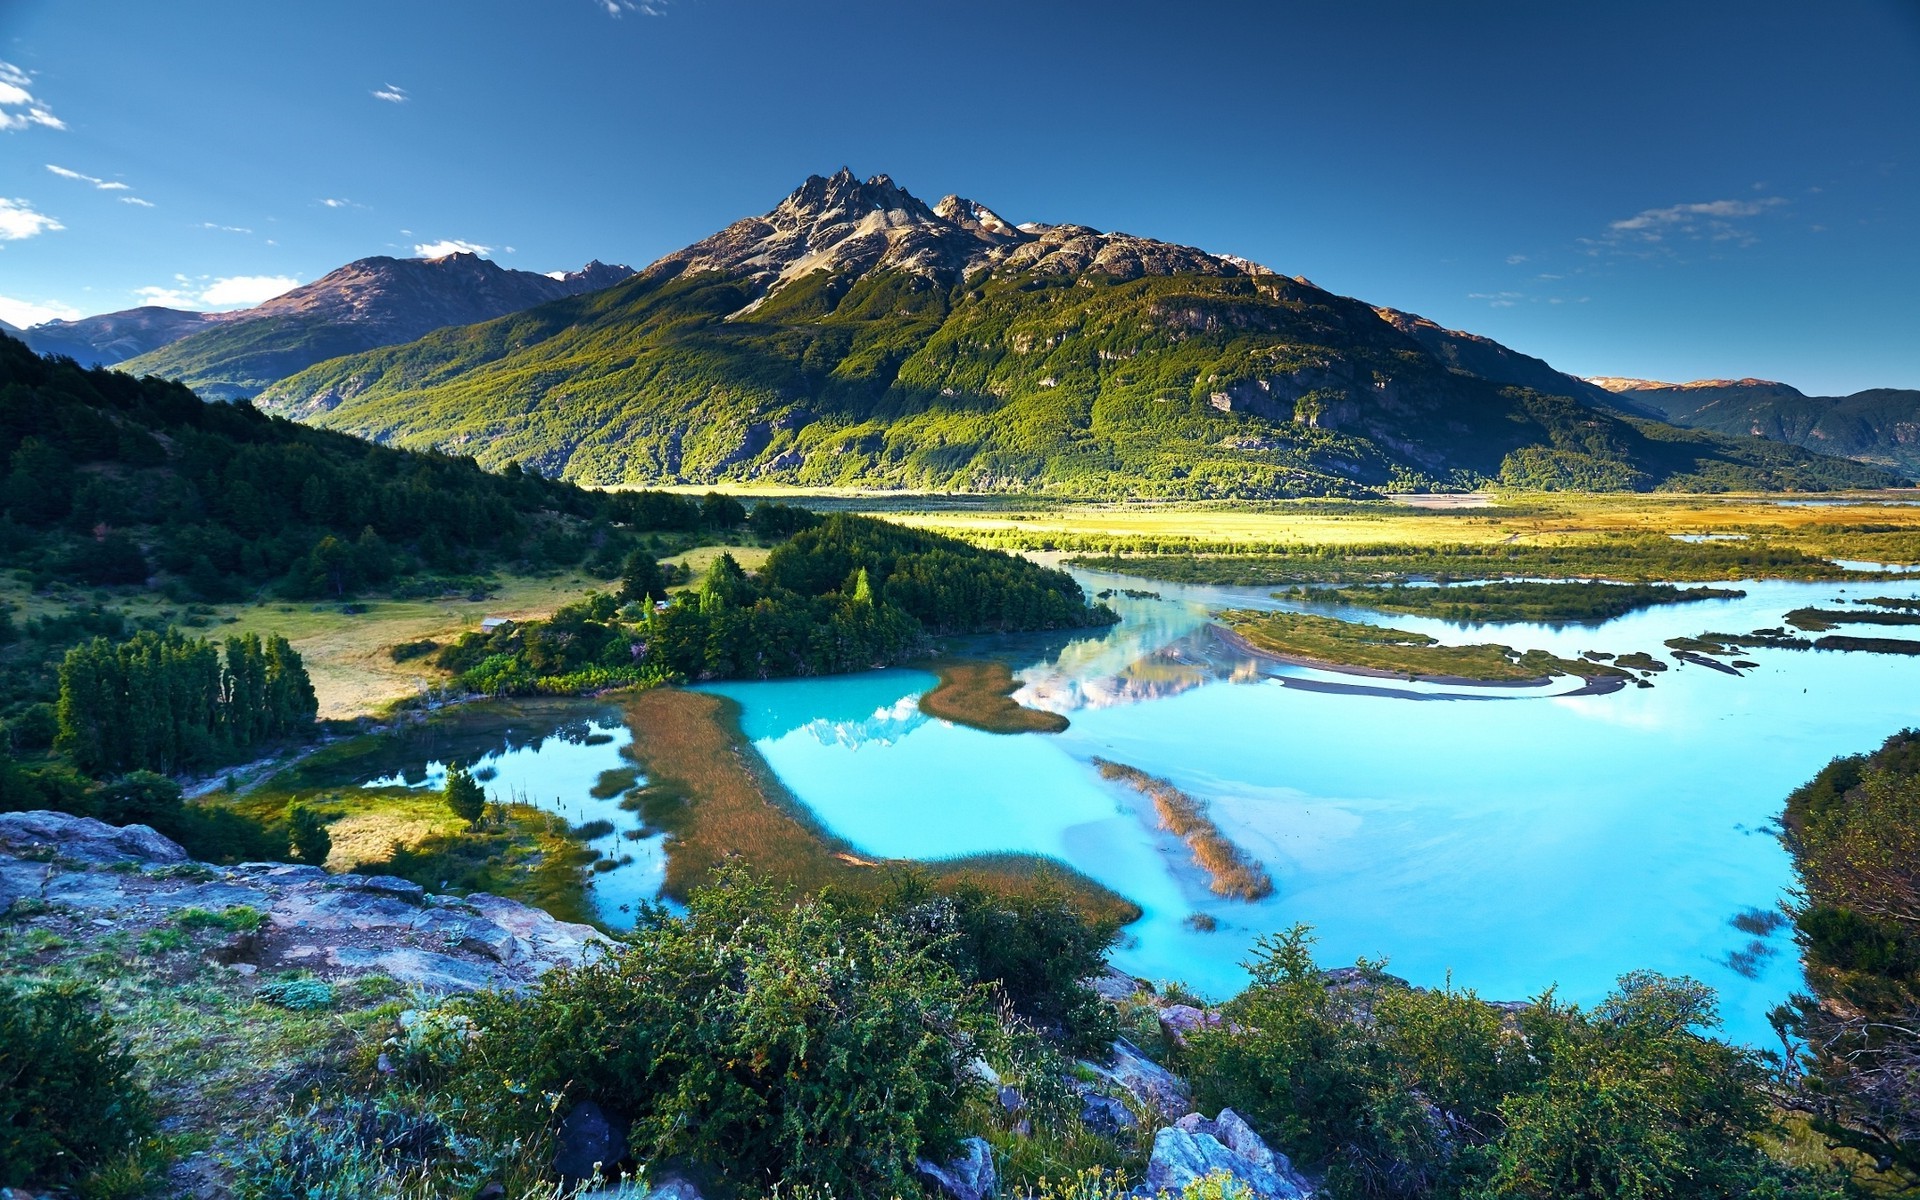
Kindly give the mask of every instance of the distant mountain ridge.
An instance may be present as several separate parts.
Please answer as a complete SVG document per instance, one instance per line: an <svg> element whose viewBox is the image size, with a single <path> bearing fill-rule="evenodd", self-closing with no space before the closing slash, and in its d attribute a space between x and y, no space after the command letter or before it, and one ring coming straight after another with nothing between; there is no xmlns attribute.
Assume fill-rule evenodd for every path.
<svg viewBox="0 0 1920 1200"><path fill-rule="evenodd" d="M269 384L325 359L412 340L440 327L475 323L617 283L633 274L631 268L592 261L580 270L555 276L505 268L468 252L428 260L377 256L358 260L250 309L210 314L153 307L37 326L27 332L28 343L41 353L64 353L86 364L120 365L129 372L178 379L210 398L251 397Z"/></svg>
<svg viewBox="0 0 1920 1200"><path fill-rule="evenodd" d="M1495 343L1334 294L1241 258L1073 224L1012 223L981 203L953 195L930 207L881 174L862 181L845 171L810 178L766 214L737 221L612 288L316 365L267 389L258 402L273 411L399 445L435 447L589 483L750 481L962 490L1034 489L1093 496L1272 496L1364 493L1382 487L1532 486L1606 488L1884 485L1891 474L1765 443L1685 431L1625 413L1611 395Z"/></svg>
<svg viewBox="0 0 1920 1200"><path fill-rule="evenodd" d="M15 334L37 353L74 358L81 366L110 366L148 352L238 315L234 313L213 313L175 309L159 306L142 306L137 308L70 320L59 319L39 324Z"/></svg>
<svg viewBox="0 0 1920 1200"><path fill-rule="evenodd" d="M1885 466L1909 476L1920 476L1920 389L1870 388L1847 396L1809 396L1786 383L1750 378L1673 383L1618 377L1595 377L1587 382L1632 402L1676 424L1734 435L1750 435Z"/></svg>

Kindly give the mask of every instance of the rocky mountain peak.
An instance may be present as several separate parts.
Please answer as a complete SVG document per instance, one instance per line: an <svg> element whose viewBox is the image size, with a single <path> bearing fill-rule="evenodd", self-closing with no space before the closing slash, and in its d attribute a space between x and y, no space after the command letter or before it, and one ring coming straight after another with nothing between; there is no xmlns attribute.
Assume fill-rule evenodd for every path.
<svg viewBox="0 0 1920 1200"><path fill-rule="evenodd" d="M845 167L829 177L811 176L767 214L738 221L713 236L657 261L648 272L718 272L745 278L761 292L748 310L791 281L821 272L837 277L857 276L880 268L951 280L984 268L1067 275L1091 271L1120 278L1187 273L1214 275L1272 274L1263 266L1190 248L1077 225L1015 224L980 202L951 194L931 208L882 173L862 181Z"/></svg>

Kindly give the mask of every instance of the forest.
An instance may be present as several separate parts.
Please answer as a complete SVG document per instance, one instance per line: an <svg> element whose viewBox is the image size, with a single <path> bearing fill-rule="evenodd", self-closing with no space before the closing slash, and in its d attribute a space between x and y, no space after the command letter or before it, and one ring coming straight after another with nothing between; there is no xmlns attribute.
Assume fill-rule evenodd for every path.
<svg viewBox="0 0 1920 1200"><path fill-rule="evenodd" d="M849 514L834 514L778 544L760 571L750 577L729 554L717 557L698 586L667 599L664 585L643 558L631 564L617 596L597 595L558 611L551 618L468 634L438 654L437 665L456 673L463 689L485 694L566 693L624 684L827 674L885 666L930 654L935 636L1078 628L1112 623L1117 618L1105 605L1090 606L1072 577L1000 551L979 549L953 538Z"/></svg>

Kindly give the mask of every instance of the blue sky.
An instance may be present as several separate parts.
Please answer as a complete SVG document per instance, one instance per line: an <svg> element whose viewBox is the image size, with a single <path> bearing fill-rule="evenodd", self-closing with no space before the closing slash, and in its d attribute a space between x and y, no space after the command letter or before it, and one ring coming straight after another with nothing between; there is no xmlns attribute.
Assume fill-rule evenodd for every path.
<svg viewBox="0 0 1920 1200"><path fill-rule="evenodd" d="M0 0L0 319L21 322L157 302L204 308L244 304L361 256L470 244L506 265L552 271L596 258L640 264L776 202L810 172L886 172L927 201L958 191L1016 220L1074 221L1240 254L1338 291L1484 334L1574 372L1676 379L1754 374L1822 392L1920 384L1920 4L1912 0L1655 4L1238 0L926 3L921 0L338 0L319 5L227 0Z"/></svg>

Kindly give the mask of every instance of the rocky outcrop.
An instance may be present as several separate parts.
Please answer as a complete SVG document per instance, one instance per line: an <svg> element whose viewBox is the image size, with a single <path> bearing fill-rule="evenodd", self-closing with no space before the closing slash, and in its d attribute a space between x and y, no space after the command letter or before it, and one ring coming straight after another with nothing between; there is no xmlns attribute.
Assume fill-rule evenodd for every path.
<svg viewBox="0 0 1920 1200"><path fill-rule="evenodd" d="M916 1172L929 1184L951 1200L989 1200L997 1194L997 1178L991 1147L983 1138L971 1137L960 1142L960 1152L951 1160L938 1164L923 1158L916 1161Z"/></svg>
<svg viewBox="0 0 1920 1200"><path fill-rule="evenodd" d="M191 861L182 848L144 825L116 826L52 811L0 814L0 913L21 907L66 914L75 923L137 931L168 923L190 908L216 913L243 906L264 914L259 927L214 950L212 957L245 975L267 970L304 970L326 980L376 974L441 993L524 986L558 965L577 965L609 940L591 927L559 921L544 912L497 896L476 894L461 898L433 895L408 880L382 876L332 875L317 867L279 863L254 863L222 868Z"/></svg>
<svg viewBox="0 0 1920 1200"><path fill-rule="evenodd" d="M1191 1096L1185 1083L1166 1069L1145 1056L1139 1048L1124 1037L1113 1042L1108 1060L1104 1063L1082 1060L1081 1065L1112 1092L1128 1095L1166 1120L1172 1120L1191 1109Z"/></svg>
<svg viewBox="0 0 1920 1200"><path fill-rule="evenodd" d="M1211 1120L1192 1112L1157 1132L1143 1185L1134 1193L1141 1197L1180 1195L1187 1186L1209 1176L1223 1176L1234 1181L1236 1195L1261 1200L1307 1200L1315 1194L1312 1185L1296 1171L1285 1155L1273 1151L1230 1107Z"/></svg>

